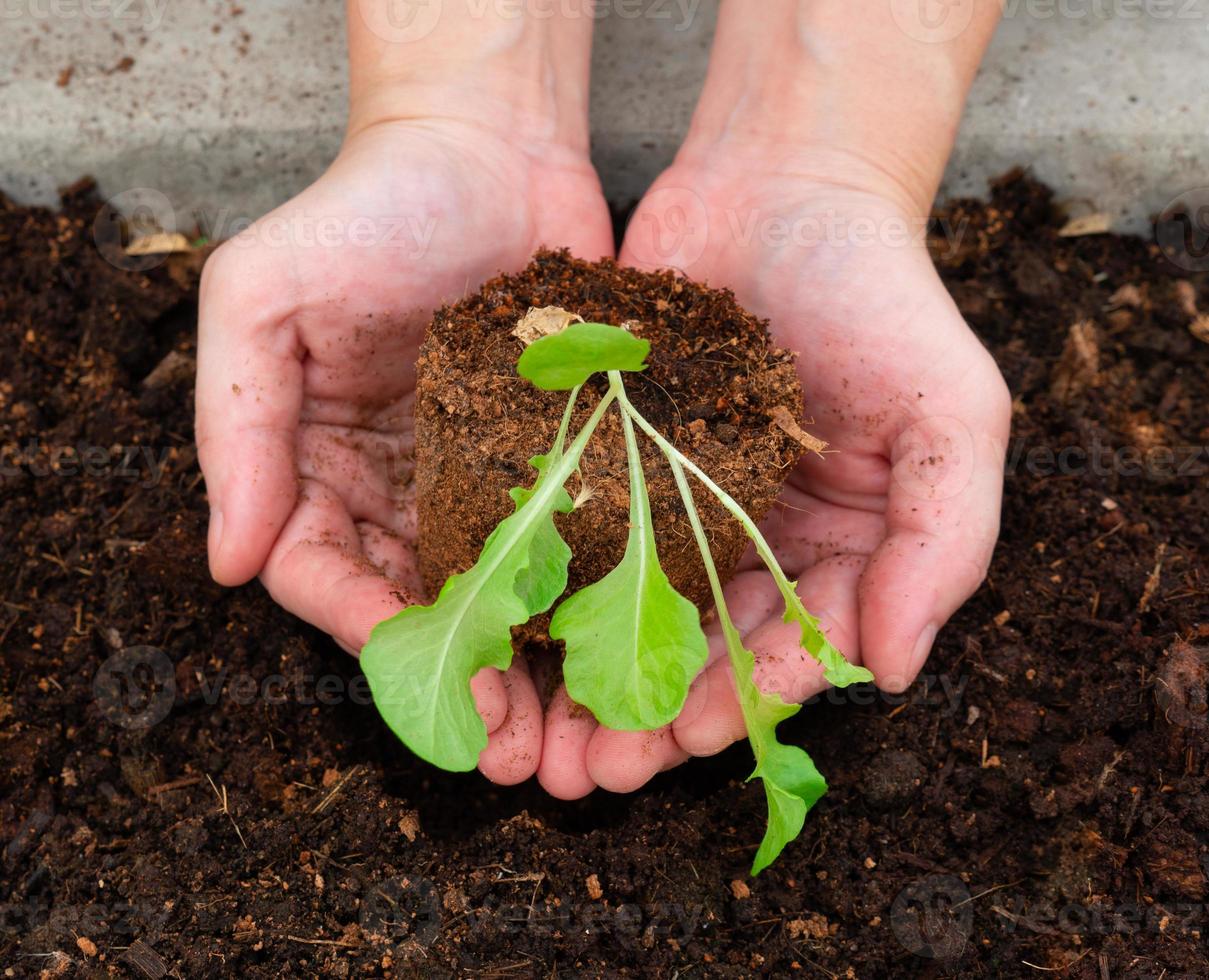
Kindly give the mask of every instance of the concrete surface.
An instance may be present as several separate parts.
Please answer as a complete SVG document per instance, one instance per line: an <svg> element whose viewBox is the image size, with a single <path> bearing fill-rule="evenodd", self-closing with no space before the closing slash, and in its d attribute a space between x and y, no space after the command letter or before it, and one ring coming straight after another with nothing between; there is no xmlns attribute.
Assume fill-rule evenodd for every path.
<svg viewBox="0 0 1209 980"><path fill-rule="evenodd" d="M258 216L320 174L339 146L345 95L342 5L331 0L244 0L242 14L227 0L0 0L0 188L20 201L53 203L56 188L90 172L109 196L140 186L165 195L182 225L221 229L227 221ZM981 194L988 178L1018 163L1028 164L1065 197L1108 212L1119 229L1146 231L1147 218L1184 191L1209 184L1209 107L1200 73L1209 61L1209 0L1005 0L1006 15L975 86L942 193ZM593 150L610 199L623 203L636 198L674 153L702 81L717 0L604 0L594 51ZM941 16L960 16L962 0L915 0L936 6Z"/></svg>

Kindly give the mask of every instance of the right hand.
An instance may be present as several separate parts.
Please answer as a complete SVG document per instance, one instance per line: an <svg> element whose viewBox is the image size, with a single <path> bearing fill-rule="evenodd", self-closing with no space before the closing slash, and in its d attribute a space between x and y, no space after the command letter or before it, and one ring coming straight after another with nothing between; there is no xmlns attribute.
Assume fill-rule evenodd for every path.
<svg viewBox="0 0 1209 980"><path fill-rule="evenodd" d="M565 246L589 260L613 253L610 217L586 151L540 139L526 140L502 126L447 118L386 121L365 127L349 138L331 168L311 187L219 248L206 265L200 298L196 428L199 456L210 502L209 556L212 574L219 583L236 586L258 575L277 603L328 633L350 653L360 651L375 623L424 596L415 559L416 518L412 489L412 418L417 350L433 308L462 297L491 275L523 268L538 245ZM533 776L541 757L542 711L527 667L519 657L509 671L482 670L471 685L490 736L479 767L490 780L510 784Z"/></svg>

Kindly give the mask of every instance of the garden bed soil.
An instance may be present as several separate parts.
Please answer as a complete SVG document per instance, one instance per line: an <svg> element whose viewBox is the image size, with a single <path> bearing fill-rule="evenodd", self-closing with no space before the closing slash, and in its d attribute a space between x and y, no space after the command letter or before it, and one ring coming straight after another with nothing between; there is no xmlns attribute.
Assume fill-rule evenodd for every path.
<svg viewBox="0 0 1209 980"><path fill-rule="evenodd" d="M473 565L488 535L514 508L509 488L532 485L537 473L527 461L551 449L567 402L567 392L543 392L516 374L516 363L524 344L512 333L530 308L560 307L590 322L623 323L652 345L644 372L626 374L627 395L644 417L671 438L758 522L780 492L787 470L801 456L801 446L773 422L778 410L802 418L802 395L791 353L772 347L766 325L741 309L728 291L708 289L667 272L655 274L618 266L612 259L590 264L562 252L542 252L522 273L491 279L475 294L436 313L417 366L416 471L421 566L429 595L435 596L448 577ZM568 589L573 592L603 578L623 557L628 536L629 492L626 449L619 412L608 412L590 441L568 490L591 493L584 506L554 519L572 552ZM709 583L674 479L657 448L643 437L640 443L660 563L673 586L702 609L711 606ZM699 494L698 509L720 572L727 578L747 546L746 533L711 494ZM570 430L574 436L608 386L598 375L581 390Z"/></svg>
<svg viewBox="0 0 1209 980"><path fill-rule="evenodd" d="M663 774L640 793L558 803L532 784L506 789L430 768L403 751L368 704L353 660L275 606L257 584L227 592L210 583L204 561L206 506L191 438L196 254L139 273L114 269L91 244L97 201L82 187L67 194L62 214L0 202L0 534L0 973L6 976L263 977L302 975L990 977L1185 978L1208 976L1209 719L1204 712L1209 613L1207 462L1209 347L1189 329L1209 303L1207 284L1139 238L1058 236L1063 221L1043 188L1016 173L994 187L991 203L957 202L944 217L961 238L935 251L956 302L999 361L1016 399L1001 540L987 582L941 633L922 679L901 699L852 690L807 708L782 729L807 746L832 784L798 841L758 880L746 876L765 810L746 745ZM130 671L154 693L132 728L117 681Z"/></svg>

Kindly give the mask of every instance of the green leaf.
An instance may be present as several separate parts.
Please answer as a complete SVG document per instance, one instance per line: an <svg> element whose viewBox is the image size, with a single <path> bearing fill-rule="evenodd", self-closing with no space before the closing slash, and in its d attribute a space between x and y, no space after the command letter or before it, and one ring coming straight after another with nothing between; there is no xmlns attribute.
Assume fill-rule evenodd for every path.
<svg viewBox="0 0 1209 980"><path fill-rule="evenodd" d="M824 678L836 688L846 687L854 683L872 682L874 678L871 672L848 661L838 649L828 640L817 619L806 610L796 592L796 582L785 581L785 587L778 581L786 607L783 622L797 622L801 628L800 645L824 666Z"/></svg>
<svg viewBox="0 0 1209 980"><path fill-rule="evenodd" d="M561 331L538 339L528 346L520 356L517 366L518 373L542 390L569 390L581 384L594 373L613 370L624 371L640 371L646 367L644 362L650 347L649 342L633 335L620 327L591 322L571 324Z"/></svg>
<svg viewBox="0 0 1209 980"><path fill-rule="evenodd" d="M566 588L568 566L572 556L571 549L562 538L553 521L553 511L569 513L573 506L572 497L562 488L549 516L540 523L531 542L528 564L517 573L513 589L524 602L531 616L546 611ZM518 510L532 498L534 490L515 486L509 492ZM534 456L529 462L541 473L547 465L547 456Z"/></svg>
<svg viewBox="0 0 1209 980"><path fill-rule="evenodd" d="M744 647L728 616L723 628L734 672L737 693L756 763L751 778L761 778L768 805L768 826L754 860L751 873L755 876L777 858L785 846L800 834L807 812L826 792L827 784L806 752L800 747L779 743L776 733L777 724L800 711L800 706L787 704L778 696L763 693L754 680L754 655Z"/></svg>
<svg viewBox="0 0 1209 980"><path fill-rule="evenodd" d="M705 663L709 651L696 607L672 587L658 560L648 496L641 461L629 416L623 413L630 471L630 527L624 559L602 579L573 594L558 607L550 623L550 637L565 640L564 680L571 699L591 710L601 724L616 730L654 730L672 721L680 713L691 683Z"/></svg>
<svg viewBox="0 0 1209 980"><path fill-rule="evenodd" d="M567 457L534 457L539 476L533 488L512 492L517 509L491 532L473 568L448 580L433 605L408 607L375 627L360 656L377 707L391 729L417 755L442 768L457 771L473 770L488 739L469 687L471 677L483 667L507 668L512 658L511 628L548 608L566 587L568 562L571 554L553 524L553 513L570 509L572 503L563 485L570 474L595 423L590 421ZM602 401L594 417L597 421L608 401Z"/></svg>

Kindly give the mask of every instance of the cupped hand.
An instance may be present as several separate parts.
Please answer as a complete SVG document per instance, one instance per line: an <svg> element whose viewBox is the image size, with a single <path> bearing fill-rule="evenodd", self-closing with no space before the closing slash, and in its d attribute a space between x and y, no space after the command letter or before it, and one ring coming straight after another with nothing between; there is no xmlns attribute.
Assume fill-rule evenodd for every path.
<svg viewBox="0 0 1209 980"><path fill-rule="evenodd" d="M900 693L921 670L939 628L983 581L997 535L1011 398L995 364L958 312L928 257L920 212L888 181L852 179L863 167L818 166L755 149L679 160L652 188L630 222L620 260L640 266L676 266L696 280L733 289L744 307L769 320L776 343L797 351L809 432L828 442L833 452L803 455L762 528L783 567L834 643L848 659L871 670L880 689ZM675 723L652 733L605 730L558 690L548 711L539 779L552 795L573 799L600 787L627 792L690 756L712 755L746 734L716 621L710 628L711 658ZM821 667L798 648L799 629L781 621L783 608L772 580L750 550L724 591L730 613L756 656L756 680L763 689L798 703L824 690Z"/></svg>
<svg viewBox="0 0 1209 980"><path fill-rule="evenodd" d="M538 245L565 246L586 259L612 253L612 228L595 173L583 153L444 118L387 122L367 127L349 139L329 171L307 190L224 245L208 261L201 288L197 388L197 442L211 508L209 547L212 575L231 586L259 576L275 601L329 633L350 653L361 649L375 623L423 596L414 553L416 521L410 476L416 354L432 309L473 290L489 275L522 268ZM509 784L532 776L541 754L542 713L527 667L519 659L508 672L482 671L472 685L491 738L479 766L490 779Z"/></svg>

